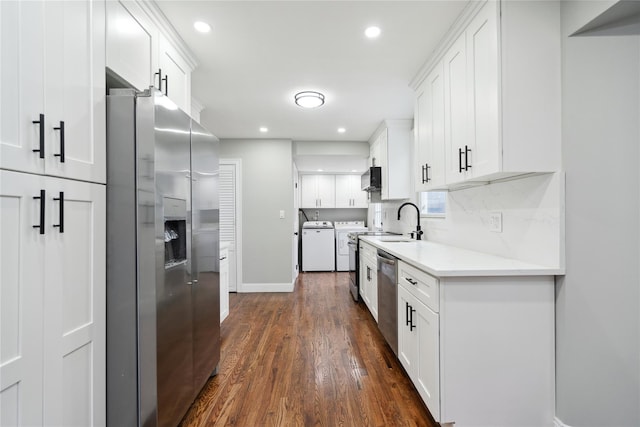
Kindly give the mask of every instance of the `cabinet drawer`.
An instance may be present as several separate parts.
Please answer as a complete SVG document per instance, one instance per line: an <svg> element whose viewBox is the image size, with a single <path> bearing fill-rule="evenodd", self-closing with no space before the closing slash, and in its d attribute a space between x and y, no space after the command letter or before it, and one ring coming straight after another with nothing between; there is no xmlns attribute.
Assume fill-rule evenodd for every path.
<svg viewBox="0 0 640 427"><path fill-rule="evenodd" d="M398 262L398 283L406 288L419 300L434 311L439 313L439 280L436 278L416 268L401 261Z"/></svg>

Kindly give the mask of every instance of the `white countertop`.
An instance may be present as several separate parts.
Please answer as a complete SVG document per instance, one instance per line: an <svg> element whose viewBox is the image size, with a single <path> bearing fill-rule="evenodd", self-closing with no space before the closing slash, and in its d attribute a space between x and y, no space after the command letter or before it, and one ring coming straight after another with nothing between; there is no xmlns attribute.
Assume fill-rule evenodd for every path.
<svg viewBox="0 0 640 427"><path fill-rule="evenodd" d="M434 242L413 240L398 242L392 242L390 236L360 236L361 240L367 242L432 275L442 277L479 276L529 276L552 275L564 275L564 269L533 264L517 260L454 247Z"/></svg>

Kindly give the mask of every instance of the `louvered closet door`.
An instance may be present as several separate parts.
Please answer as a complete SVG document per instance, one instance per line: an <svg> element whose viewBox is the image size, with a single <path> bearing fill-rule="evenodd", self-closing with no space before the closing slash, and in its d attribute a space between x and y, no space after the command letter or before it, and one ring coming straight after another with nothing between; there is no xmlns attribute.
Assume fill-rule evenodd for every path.
<svg viewBox="0 0 640 427"><path fill-rule="evenodd" d="M32 197L39 197L43 178L29 174L0 171L0 426L28 426L43 425L42 401L43 369L42 363L43 351L43 287L45 272L44 261L45 235L32 225L40 223L40 200Z"/></svg>
<svg viewBox="0 0 640 427"><path fill-rule="evenodd" d="M237 291L236 280L236 243L237 233L236 208L237 204L236 195L236 166L231 164L220 164L220 177L219 181L220 195L220 242L230 242L229 252L230 256L229 271L229 291Z"/></svg>

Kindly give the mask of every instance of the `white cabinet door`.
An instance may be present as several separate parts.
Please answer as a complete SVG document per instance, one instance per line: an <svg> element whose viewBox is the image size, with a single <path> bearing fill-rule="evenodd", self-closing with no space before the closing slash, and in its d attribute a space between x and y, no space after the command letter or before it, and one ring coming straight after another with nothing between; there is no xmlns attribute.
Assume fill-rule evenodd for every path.
<svg viewBox="0 0 640 427"><path fill-rule="evenodd" d="M502 157L501 142L499 128L499 68L496 2L487 2L466 29L468 92L470 106L468 122L469 126L470 145L474 147L471 157L473 161L469 163L472 167L470 171L472 176L481 176L502 171L501 161Z"/></svg>
<svg viewBox="0 0 640 427"><path fill-rule="evenodd" d="M220 299L220 323L229 315L229 249L221 249L220 252L219 276Z"/></svg>
<svg viewBox="0 0 640 427"><path fill-rule="evenodd" d="M435 420L440 421L440 383L439 378L440 374L439 355L439 315L416 299L413 304L414 309L413 316L414 332L417 339L417 355L416 362L413 367L415 377L413 381L419 393Z"/></svg>
<svg viewBox="0 0 640 427"><path fill-rule="evenodd" d="M425 169L425 175L427 188L439 187L445 183L445 101L444 78L444 72L442 63L439 63L427 78L428 91L427 120L427 161Z"/></svg>
<svg viewBox="0 0 640 427"><path fill-rule="evenodd" d="M106 193L105 186L76 181L46 178L46 194L47 215L45 231L46 235L44 302L44 413L45 425L104 425L106 416L106 311Z"/></svg>
<svg viewBox="0 0 640 427"><path fill-rule="evenodd" d="M351 208L353 203L351 177L350 175L335 175L335 208Z"/></svg>
<svg viewBox="0 0 640 427"><path fill-rule="evenodd" d="M378 301L377 268L377 264L373 262L369 262L369 266L371 270L371 276L368 290L369 296L369 307L372 314L377 323L378 319Z"/></svg>
<svg viewBox="0 0 640 427"><path fill-rule="evenodd" d="M104 70L105 66L105 2L97 0L81 0L61 2L45 2L45 107L46 115L45 138L46 142L45 168L48 175L64 177L102 183L106 183L106 87Z"/></svg>
<svg viewBox="0 0 640 427"><path fill-rule="evenodd" d="M161 33L158 38L159 42L159 67L162 71L163 76L162 91L180 108L189 115L191 108L191 99L190 82L191 70L189 66Z"/></svg>
<svg viewBox="0 0 640 427"><path fill-rule="evenodd" d="M0 1L0 8L0 80L0 168L36 173L43 173L46 150L44 136L48 125L44 109L44 40L43 3L38 1ZM44 116L44 124L32 123L40 120L40 115ZM40 148L40 135L42 131L42 152L37 152Z"/></svg>
<svg viewBox="0 0 640 427"><path fill-rule="evenodd" d="M467 127L468 120L466 46L465 34L463 33L444 56L445 112L445 133L444 131L446 150L446 180L448 184L459 182L466 179L466 166L472 163L474 147L470 144Z"/></svg>
<svg viewBox="0 0 640 427"><path fill-rule="evenodd" d="M418 349L417 334L410 326L410 308L415 299L402 285L398 285L397 305L398 323L398 357L403 366L413 381L413 374L416 369L415 367L418 354Z"/></svg>
<svg viewBox="0 0 640 427"><path fill-rule="evenodd" d="M414 179L414 188L416 192L427 191L427 179L429 155L428 149L430 128L428 108L429 108L430 96L428 92L428 82L426 79L419 87L416 92L416 96L414 108L414 154L415 160L414 168L417 173Z"/></svg>
<svg viewBox="0 0 640 427"><path fill-rule="evenodd" d="M335 208L335 175L317 175L318 185L318 197L320 201L320 208Z"/></svg>
<svg viewBox="0 0 640 427"><path fill-rule="evenodd" d="M2 225L2 282L0 288L2 295L2 332L1 367L2 425L15 425L19 421L26 425L104 425L106 386L105 274L106 220L105 186L101 185L0 170Z"/></svg>
<svg viewBox="0 0 640 427"><path fill-rule="evenodd" d="M37 175L0 171L0 270L0 343L0 426L27 426L44 425L42 408L43 366L43 287L45 274L44 261L45 235L33 226L40 224L40 208L42 201L33 197L40 197L43 178ZM3 11L7 2L2 2Z"/></svg>
<svg viewBox="0 0 640 427"><path fill-rule="evenodd" d="M318 193L317 182L317 175L301 175L301 181L300 179L301 189L301 195L300 208L315 208L319 207Z"/></svg>
<svg viewBox="0 0 640 427"><path fill-rule="evenodd" d="M361 190L361 176L357 175L351 175L351 185L352 197L353 201L352 203L352 207L357 208L368 208L368 201L367 192Z"/></svg>
<svg viewBox="0 0 640 427"><path fill-rule="evenodd" d="M107 1L106 8L106 66L138 90L143 90L157 84L157 79L154 84L154 66L156 62L157 42L157 31L154 26L138 4L132 1Z"/></svg>

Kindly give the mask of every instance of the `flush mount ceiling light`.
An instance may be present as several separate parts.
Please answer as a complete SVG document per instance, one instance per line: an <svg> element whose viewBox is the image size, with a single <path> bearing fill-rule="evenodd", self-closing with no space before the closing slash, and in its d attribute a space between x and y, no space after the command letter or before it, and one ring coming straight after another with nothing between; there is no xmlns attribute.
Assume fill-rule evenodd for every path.
<svg viewBox="0 0 640 427"><path fill-rule="evenodd" d="M206 33L210 32L211 28L210 25L204 22L200 21L196 21L195 23L194 21L194 28L198 31L202 33Z"/></svg>
<svg viewBox="0 0 640 427"><path fill-rule="evenodd" d="M377 38L381 33L381 31L379 27L375 26L371 26L365 29L365 36L369 38Z"/></svg>
<svg viewBox="0 0 640 427"><path fill-rule="evenodd" d="M294 98L297 105L304 108L315 108L323 105L325 98L323 94L318 92L312 91L304 91L296 94Z"/></svg>

